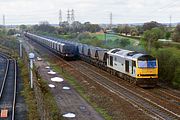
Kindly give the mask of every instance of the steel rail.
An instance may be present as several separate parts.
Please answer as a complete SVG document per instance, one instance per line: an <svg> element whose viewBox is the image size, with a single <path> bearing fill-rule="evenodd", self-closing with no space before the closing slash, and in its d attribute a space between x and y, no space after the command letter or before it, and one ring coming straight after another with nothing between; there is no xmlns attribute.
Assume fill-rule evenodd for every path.
<svg viewBox="0 0 180 120"><path fill-rule="evenodd" d="M13 94L12 109L12 114L11 112L12 115L11 120L14 120L15 118L15 112L16 98L16 91L17 77L17 67L16 60L12 59L11 60L7 57L10 57L2 53L0 53L0 56L6 59L7 63L6 64L6 68L4 76L2 86L1 84L0 97L0 101L2 97L2 95L5 93L3 92L5 88L5 85L7 78L10 67L10 61L12 60L14 63L14 87Z"/></svg>

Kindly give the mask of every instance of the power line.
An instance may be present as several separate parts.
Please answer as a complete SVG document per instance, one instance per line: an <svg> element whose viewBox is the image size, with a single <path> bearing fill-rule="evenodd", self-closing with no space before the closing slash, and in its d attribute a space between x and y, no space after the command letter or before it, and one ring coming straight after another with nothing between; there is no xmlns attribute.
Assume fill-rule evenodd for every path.
<svg viewBox="0 0 180 120"><path fill-rule="evenodd" d="M174 5L175 5L180 1L174 1L176 2L172 2L168 3L165 5L161 7L155 9L150 12L153 13L161 10L166 9L166 10L172 8L170 7L174 7Z"/></svg>
<svg viewBox="0 0 180 120"><path fill-rule="evenodd" d="M164 6L160 8L158 8L162 10L163 9L168 9L166 8L170 9L168 8L172 7L180 1L174 1L176 2L171 2Z"/></svg>

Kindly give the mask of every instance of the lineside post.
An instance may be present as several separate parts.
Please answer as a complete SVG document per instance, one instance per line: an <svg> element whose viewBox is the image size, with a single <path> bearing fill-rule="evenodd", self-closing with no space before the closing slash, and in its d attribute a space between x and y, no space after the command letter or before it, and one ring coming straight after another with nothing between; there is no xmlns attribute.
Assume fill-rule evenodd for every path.
<svg viewBox="0 0 180 120"><path fill-rule="evenodd" d="M33 68L33 61L35 57L34 53L29 53L30 65L30 85L33 90L33 70L32 72Z"/></svg>

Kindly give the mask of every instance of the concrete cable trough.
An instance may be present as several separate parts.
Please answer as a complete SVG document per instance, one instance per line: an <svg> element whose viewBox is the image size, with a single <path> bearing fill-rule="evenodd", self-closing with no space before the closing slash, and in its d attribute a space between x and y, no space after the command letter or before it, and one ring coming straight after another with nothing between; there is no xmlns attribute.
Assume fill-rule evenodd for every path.
<svg viewBox="0 0 180 120"><path fill-rule="evenodd" d="M51 70L48 72L48 74L53 75L55 75L57 73Z"/></svg>
<svg viewBox="0 0 180 120"><path fill-rule="evenodd" d="M65 86L64 85L63 90L70 90L70 87Z"/></svg>
<svg viewBox="0 0 180 120"><path fill-rule="evenodd" d="M63 117L68 118L75 118L76 115L73 113L66 113L62 115Z"/></svg>
<svg viewBox="0 0 180 120"><path fill-rule="evenodd" d="M63 82L64 81L63 78L58 77L55 77L51 78L51 81L56 82Z"/></svg>
<svg viewBox="0 0 180 120"><path fill-rule="evenodd" d="M47 85L51 88L55 88L55 85L51 84Z"/></svg>

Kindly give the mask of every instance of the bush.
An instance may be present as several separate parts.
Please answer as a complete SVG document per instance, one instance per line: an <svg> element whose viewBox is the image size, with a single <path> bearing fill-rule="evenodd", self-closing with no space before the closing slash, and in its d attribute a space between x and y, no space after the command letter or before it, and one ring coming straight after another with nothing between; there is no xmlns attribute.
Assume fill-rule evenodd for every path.
<svg viewBox="0 0 180 120"><path fill-rule="evenodd" d="M172 37L173 41L178 42L180 42L180 24L178 24L175 29Z"/></svg>
<svg viewBox="0 0 180 120"><path fill-rule="evenodd" d="M130 45L130 40L125 38L121 38L123 39L117 39L113 41L112 41L114 45L114 47L124 47Z"/></svg>
<svg viewBox="0 0 180 120"><path fill-rule="evenodd" d="M130 44L130 40L128 39L124 39L126 38L122 39L121 39L120 43L122 47L124 47Z"/></svg>
<svg viewBox="0 0 180 120"><path fill-rule="evenodd" d="M7 34L8 35L15 35L16 34L16 30L14 29L10 29Z"/></svg>
<svg viewBox="0 0 180 120"><path fill-rule="evenodd" d="M93 37L90 33L86 32L84 33L80 33L77 37L78 40L80 41L84 39L92 39Z"/></svg>
<svg viewBox="0 0 180 120"><path fill-rule="evenodd" d="M171 32L166 32L165 37L167 39L169 39L171 36Z"/></svg>
<svg viewBox="0 0 180 120"><path fill-rule="evenodd" d="M180 50L179 50L175 48L162 48L164 49L160 49L155 53L158 59L159 63L159 80L162 82L172 85L174 85L174 86L179 88L180 86Z"/></svg>
<svg viewBox="0 0 180 120"><path fill-rule="evenodd" d="M178 87L176 88L180 88L180 67L178 67L175 72L175 75L173 81L173 86Z"/></svg>

